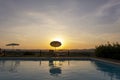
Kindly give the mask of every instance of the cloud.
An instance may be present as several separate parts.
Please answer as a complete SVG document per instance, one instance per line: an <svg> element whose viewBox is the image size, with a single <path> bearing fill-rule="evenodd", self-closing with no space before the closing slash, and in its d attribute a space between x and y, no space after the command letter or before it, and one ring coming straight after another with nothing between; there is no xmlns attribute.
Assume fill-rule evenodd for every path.
<svg viewBox="0 0 120 80"><path fill-rule="evenodd" d="M78 40L78 42L80 43L79 41L82 40L81 42L88 42L87 40L88 38L92 40L94 44L94 40L99 41L104 41L104 40L100 38L107 37L109 36L109 39L105 39L107 40L111 40L110 37L111 34L112 38L113 38L119 41L119 39L117 36L118 36L120 35L120 16L120 1L118 0L33 0L6 0L0 0L0 37L1 37L5 40L9 40L11 36L15 38L14 39L19 41L22 40L18 37L22 37L24 38L23 40L27 39L27 38L31 39L32 35L34 37L40 37L44 38L48 37L48 33L50 36L54 35L58 35L60 34L68 36L69 39L74 40ZM112 36L116 36L115 38Z"/></svg>
<svg viewBox="0 0 120 80"><path fill-rule="evenodd" d="M117 21L120 17L119 18L120 14L120 1L116 0L112 1L114 0L110 1L99 9L98 14L97 12L96 16L98 19L99 23L105 24L109 24L107 23L112 24Z"/></svg>

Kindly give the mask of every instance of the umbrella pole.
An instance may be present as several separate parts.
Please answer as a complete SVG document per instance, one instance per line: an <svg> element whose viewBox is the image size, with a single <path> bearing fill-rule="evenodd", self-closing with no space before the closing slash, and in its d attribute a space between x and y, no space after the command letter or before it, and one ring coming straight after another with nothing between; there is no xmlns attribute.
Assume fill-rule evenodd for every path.
<svg viewBox="0 0 120 80"><path fill-rule="evenodd" d="M56 52L56 48L55 46L55 50Z"/></svg>
<svg viewBox="0 0 120 80"><path fill-rule="evenodd" d="M14 50L14 46L12 46L12 50Z"/></svg>
<svg viewBox="0 0 120 80"><path fill-rule="evenodd" d="M55 58L56 56L56 46L55 48Z"/></svg>

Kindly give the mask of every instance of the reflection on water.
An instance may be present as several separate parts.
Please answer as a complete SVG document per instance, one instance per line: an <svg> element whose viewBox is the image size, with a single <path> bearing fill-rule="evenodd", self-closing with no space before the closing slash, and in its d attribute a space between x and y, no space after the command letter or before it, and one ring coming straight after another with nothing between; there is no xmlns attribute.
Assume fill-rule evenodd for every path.
<svg viewBox="0 0 120 80"><path fill-rule="evenodd" d="M95 61L94 62L95 67L96 65L96 69L104 73L104 76L108 75L109 77L110 75L110 80L114 80L114 78L120 79L120 66L115 66L111 64L101 62Z"/></svg>
<svg viewBox="0 0 120 80"><path fill-rule="evenodd" d="M18 72L19 69L17 68L20 67L21 64L20 64L21 62L23 63L27 61L19 61L19 60L15 60L15 61L7 61L7 60L0 61L0 72ZM52 76L57 76L62 73L62 65L64 61L54 61L54 60L49 60L48 62L49 62L48 67L49 67L49 73L50 73L50 75L52 75ZM42 66L42 62L44 62L44 61L36 61L39 62L39 66ZM68 60L68 64L70 64ZM25 65L25 64L22 64L22 65ZM34 66L34 65L31 65L31 66ZM46 62L46 61L45 61ZM33 63L33 62L32 62ZM29 67L30 67L30 66ZM46 67L47 67L47 66Z"/></svg>
<svg viewBox="0 0 120 80"><path fill-rule="evenodd" d="M62 73L61 67L59 66L61 66L60 61L58 62L51 60L49 60L49 64L50 68L49 73L50 71L51 75L53 75L57 76Z"/></svg>
<svg viewBox="0 0 120 80"><path fill-rule="evenodd" d="M1 60L0 63L0 80L11 80L15 79L20 80L41 80L39 79L46 80L52 80L54 79L59 80L63 79L64 80L68 79L67 80L71 79L71 80L75 79L76 80L94 80L92 79L99 80L120 80L120 66L117 66L101 62L95 61L87 61L83 60L77 61L73 60L69 61L56 61L52 60L46 61L23 61L15 60L11 61L5 60ZM24 79L19 79L22 78ZM17 78L16 76L17 74Z"/></svg>
<svg viewBox="0 0 120 80"><path fill-rule="evenodd" d="M17 72L17 67L20 66L20 61L9 61L11 62L7 61L0 61L0 71L6 71L13 72Z"/></svg>

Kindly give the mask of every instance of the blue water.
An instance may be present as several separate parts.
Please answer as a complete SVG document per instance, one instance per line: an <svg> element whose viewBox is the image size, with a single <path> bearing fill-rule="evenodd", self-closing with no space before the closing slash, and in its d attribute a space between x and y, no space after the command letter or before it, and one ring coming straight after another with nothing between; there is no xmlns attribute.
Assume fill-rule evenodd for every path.
<svg viewBox="0 0 120 80"><path fill-rule="evenodd" d="M120 80L120 66L118 66L102 62L97 61L83 60L74 60L66 61L68 60L62 61L56 61L52 60L48 61L32 61L14 60L0 60L0 80Z"/></svg>

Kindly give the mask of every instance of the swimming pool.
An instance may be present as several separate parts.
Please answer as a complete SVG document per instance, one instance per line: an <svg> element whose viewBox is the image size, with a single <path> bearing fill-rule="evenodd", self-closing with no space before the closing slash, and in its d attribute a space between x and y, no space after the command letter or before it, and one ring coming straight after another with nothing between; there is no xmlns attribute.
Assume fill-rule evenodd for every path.
<svg viewBox="0 0 120 80"><path fill-rule="evenodd" d="M106 63L104 62L93 60L35 60L37 61L31 60L0 60L0 80L120 80L120 66L115 65Z"/></svg>

